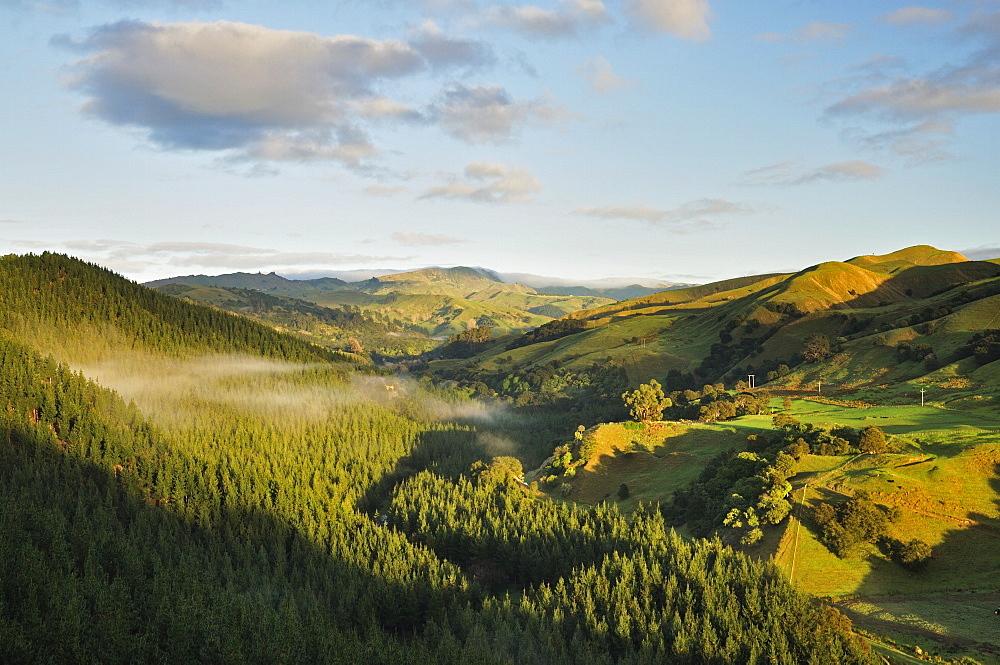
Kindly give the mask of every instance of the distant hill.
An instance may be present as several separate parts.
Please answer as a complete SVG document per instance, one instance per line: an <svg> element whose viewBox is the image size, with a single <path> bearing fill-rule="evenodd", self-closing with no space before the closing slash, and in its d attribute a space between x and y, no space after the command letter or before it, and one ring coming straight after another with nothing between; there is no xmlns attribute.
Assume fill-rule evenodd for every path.
<svg viewBox="0 0 1000 665"><path fill-rule="evenodd" d="M326 308L358 307L380 320L421 331L424 335L437 338L446 337L474 326L488 326L502 333L527 330L574 311L611 302L609 298L591 295L562 295L541 293L530 287L505 282L496 273L482 268L456 267L452 268L434 268L380 276L357 282L348 282L328 277L309 280L290 280L275 274L235 273L217 276L193 275L153 281L147 285L159 289L179 284L253 290L306 302ZM200 292L206 299L202 301L217 306L207 292L187 291L185 296L197 300Z"/></svg>

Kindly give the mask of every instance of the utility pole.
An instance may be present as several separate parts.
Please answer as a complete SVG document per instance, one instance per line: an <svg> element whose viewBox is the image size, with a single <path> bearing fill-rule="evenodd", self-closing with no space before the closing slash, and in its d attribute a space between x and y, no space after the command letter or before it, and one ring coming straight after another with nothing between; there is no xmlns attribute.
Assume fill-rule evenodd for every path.
<svg viewBox="0 0 1000 665"><path fill-rule="evenodd" d="M821 393L821 380L818 380L817 383L817 393Z"/></svg>
<svg viewBox="0 0 1000 665"><path fill-rule="evenodd" d="M921 407L923 407L925 402L924 401L924 397L925 389L923 388L920 389L921 399Z"/></svg>

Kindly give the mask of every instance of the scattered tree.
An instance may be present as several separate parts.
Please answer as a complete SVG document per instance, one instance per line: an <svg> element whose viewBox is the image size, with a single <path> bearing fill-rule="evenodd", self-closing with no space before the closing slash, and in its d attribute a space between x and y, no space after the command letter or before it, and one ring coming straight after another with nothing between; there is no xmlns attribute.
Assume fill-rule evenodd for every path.
<svg viewBox="0 0 1000 665"><path fill-rule="evenodd" d="M648 422L660 419L664 409L672 405L671 401L665 396L661 386L654 378L647 384L641 384L635 391L622 393L622 398L634 420L641 422Z"/></svg>
<svg viewBox="0 0 1000 665"><path fill-rule="evenodd" d="M925 569L929 562L932 556L932 548L924 541L917 539L913 539L906 543L899 546L897 553L897 559L900 564L909 570L916 572Z"/></svg>
<svg viewBox="0 0 1000 665"><path fill-rule="evenodd" d="M803 352L803 357L806 362L817 363L832 355L831 344L829 337L821 333L815 333L806 338L804 342Z"/></svg>

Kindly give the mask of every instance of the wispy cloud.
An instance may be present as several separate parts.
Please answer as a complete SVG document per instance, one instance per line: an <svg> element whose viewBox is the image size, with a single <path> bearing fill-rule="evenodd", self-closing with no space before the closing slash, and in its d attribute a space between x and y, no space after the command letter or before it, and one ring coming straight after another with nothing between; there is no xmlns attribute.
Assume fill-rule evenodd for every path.
<svg viewBox="0 0 1000 665"><path fill-rule="evenodd" d="M852 24L844 23L812 22L790 33L764 33L756 36L756 40L777 43L812 44L827 42L840 42L850 33L853 28Z"/></svg>
<svg viewBox="0 0 1000 665"><path fill-rule="evenodd" d="M668 33L683 39L696 42L703 42L712 38L709 23L712 18L711 9L707 0L632 0L625 5L632 16L633 25L637 28Z"/></svg>
<svg viewBox="0 0 1000 665"><path fill-rule="evenodd" d="M393 239L399 244L407 247L430 246L439 246L455 244L459 244L467 241L444 234L430 234L418 233L407 231L399 231L392 234Z"/></svg>
<svg viewBox="0 0 1000 665"><path fill-rule="evenodd" d="M707 227L711 227L713 218L725 215L753 213L753 208L748 204L720 199L710 199L706 198L688 202L674 209L659 209L644 205L621 205L585 206L574 210L573 214L608 220L632 220L658 224L682 225L686 224Z"/></svg>
<svg viewBox="0 0 1000 665"><path fill-rule="evenodd" d="M278 270L295 267L320 267L341 265L379 263L389 261L405 261L412 257L320 252L298 252L236 244L193 241L178 241L144 244L112 239L95 240L72 240L59 243L22 241L17 245L34 248L41 247L55 251L61 250L121 271L139 273L154 269L161 270L165 267L233 270Z"/></svg>
<svg viewBox="0 0 1000 665"><path fill-rule="evenodd" d="M443 91L440 98L432 107L431 112L446 133L467 143L505 143L511 141L519 128L526 125L549 126L563 122L571 115L560 107L544 100L515 100L502 86L479 86L469 87L462 84L454 84Z"/></svg>
<svg viewBox="0 0 1000 665"><path fill-rule="evenodd" d="M953 13L944 9L921 6L908 6L881 16L879 20L884 23L899 25L930 24L940 24L950 22L954 17Z"/></svg>
<svg viewBox="0 0 1000 665"><path fill-rule="evenodd" d="M611 21L606 8L601 0L560 0L560 5L555 9L548 9L532 5L517 6L503 5L488 8L484 14L484 22L514 30L529 37L546 39L575 36L585 29L591 29Z"/></svg>
<svg viewBox="0 0 1000 665"><path fill-rule="evenodd" d="M903 127L874 133L858 133L857 140L862 147L880 154L888 153L903 159L908 166L949 160L955 157L945 148L955 132L953 123L946 118L928 120Z"/></svg>
<svg viewBox="0 0 1000 665"><path fill-rule="evenodd" d="M365 193L371 196L388 198L391 197L408 192L408 188L400 185L390 186L378 184L374 184L364 189Z"/></svg>
<svg viewBox="0 0 1000 665"><path fill-rule="evenodd" d="M463 175L445 174L449 183L429 188L421 197L426 199L437 198L461 199L482 203L513 203L530 201L543 188L527 169L491 162L473 162L466 166Z"/></svg>
<svg viewBox="0 0 1000 665"><path fill-rule="evenodd" d="M935 161L948 156L942 145L953 135L957 117L965 115L1000 113L1000 11L976 13L971 19L953 30L954 38L975 47L960 63L947 65L920 75L899 75L871 81L863 80L852 85L848 82L839 99L826 109L826 117L890 124L892 130L855 131L859 141L868 147L881 145L891 152L908 151L919 160ZM910 7L882 17L886 21L905 24L919 22L944 22L951 17L922 7Z"/></svg>
<svg viewBox="0 0 1000 665"><path fill-rule="evenodd" d="M617 74L608 60L601 55L587 62L578 68L577 73L587 81L593 91L602 94L633 89L637 88L639 84L635 80L622 77Z"/></svg>
<svg viewBox="0 0 1000 665"><path fill-rule="evenodd" d="M211 9L222 5L222 0L92 0L92 4L97 4L120 9L139 7L161 7L169 9L190 10ZM80 8L82 4L80 0L50 0L46 2L38 2L34 0L0 0L0 9L7 9L30 10L50 14L65 14Z"/></svg>
<svg viewBox="0 0 1000 665"><path fill-rule="evenodd" d="M871 180L879 177L885 172L880 166L864 161L850 161L836 162L813 168L805 167L797 163L785 161L768 165L745 172L742 185L801 185L827 181L839 182Z"/></svg>

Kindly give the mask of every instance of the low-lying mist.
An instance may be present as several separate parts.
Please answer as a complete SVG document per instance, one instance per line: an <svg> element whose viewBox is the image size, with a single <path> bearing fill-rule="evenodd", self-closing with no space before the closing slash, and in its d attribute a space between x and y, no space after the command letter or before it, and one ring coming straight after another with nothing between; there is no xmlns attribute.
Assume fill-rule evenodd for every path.
<svg viewBox="0 0 1000 665"><path fill-rule="evenodd" d="M85 375L135 403L146 416L161 425L186 426L203 418L206 409L223 408L253 417L287 421L319 421L334 417L339 409L351 404L373 404L397 410L418 419L435 422L458 421L473 424L488 425L512 416L503 407L469 399L453 399L431 394L414 381L403 377L362 375L331 364L300 364L248 356L213 355L189 359L146 357L101 362L81 368ZM509 451L515 444L496 435L488 435L483 444L492 449Z"/></svg>

